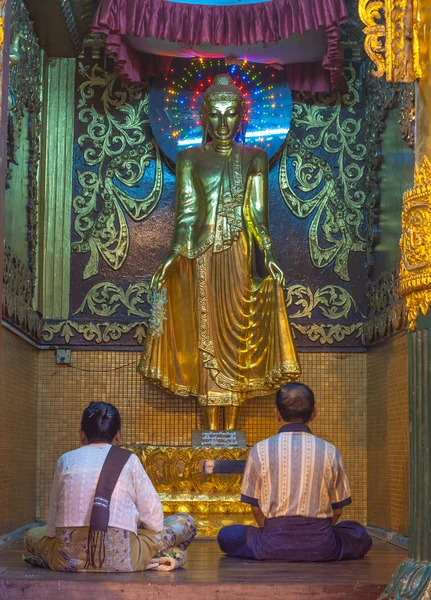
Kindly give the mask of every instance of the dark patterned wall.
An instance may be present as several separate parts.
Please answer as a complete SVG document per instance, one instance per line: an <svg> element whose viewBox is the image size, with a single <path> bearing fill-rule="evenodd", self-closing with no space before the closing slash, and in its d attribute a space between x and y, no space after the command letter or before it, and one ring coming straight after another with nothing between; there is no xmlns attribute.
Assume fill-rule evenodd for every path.
<svg viewBox="0 0 431 600"><path fill-rule="evenodd" d="M77 65L76 82L74 183L71 272L71 313L68 321L47 322L43 334L44 342L59 344L134 347L141 345L147 328L150 307L147 302L148 283L170 240L173 223L175 179L153 144L148 119L148 87L124 88L112 72L110 61L89 47ZM372 173L373 129L364 93L364 68L357 62L346 63L347 92L342 95L308 97L295 96L292 126L286 145L270 173L270 221L277 254L287 280L286 298L298 347L322 350L359 349L363 346L362 333L366 309L366 283L369 264L370 216L370 178Z"/></svg>
<svg viewBox="0 0 431 600"><path fill-rule="evenodd" d="M37 339L40 335L42 324L41 315L34 309L38 307L36 292L37 266L39 255L38 241L39 223L39 211L40 151L42 130L42 51L25 4L19 0L12 0L12 8L8 100L7 145L6 157L7 165L4 216L4 258L2 311L4 319L18 326L26 335Z"/></svg>

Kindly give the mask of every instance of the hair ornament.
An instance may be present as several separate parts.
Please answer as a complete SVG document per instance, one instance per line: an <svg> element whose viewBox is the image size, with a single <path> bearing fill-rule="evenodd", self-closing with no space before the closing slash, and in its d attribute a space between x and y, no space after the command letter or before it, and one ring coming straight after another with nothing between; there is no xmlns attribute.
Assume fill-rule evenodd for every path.
<svg viewBox="0 0 431 600"><path fill-rule="evenodd" d="M99 407L93 408L89 407L89 418L91 418L95 415L101 412L101 409Z"/></svg>

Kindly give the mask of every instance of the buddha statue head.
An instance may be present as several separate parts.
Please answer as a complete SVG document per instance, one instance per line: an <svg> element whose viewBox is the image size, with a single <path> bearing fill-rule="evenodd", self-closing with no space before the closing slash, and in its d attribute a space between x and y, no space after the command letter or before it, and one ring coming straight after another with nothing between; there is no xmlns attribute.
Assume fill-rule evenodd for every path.
<svg viewBox="0 0 431 600"><path fill-rule="evenodd" d="M245 101L239 89L234 83L231 77L227 75L217 75L214 79L210 87L205 92L200 110L201 120L204 134L203 138L205 143L208 134L209 134L215 146L222 147L231 146L240 130L246 114L246 106Z"/></svg>

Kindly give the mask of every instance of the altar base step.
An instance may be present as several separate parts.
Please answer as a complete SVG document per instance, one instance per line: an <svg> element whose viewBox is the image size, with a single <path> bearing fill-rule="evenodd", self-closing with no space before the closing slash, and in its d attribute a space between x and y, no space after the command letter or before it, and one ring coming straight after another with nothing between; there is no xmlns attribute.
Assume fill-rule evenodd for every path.
<svg viewBox="0 0 431 600"><path fill-rule="evenodd" d="M126 447L138 456L161 498L165 515L183 512L193 515L198 524L197 538L216 538L221 527L234 524L254 525L255 522L249 505L242 503L240 497L242 473L219 473L212 475L202 474L202 462L208 460L244 461L248 457L249 448L149 446L134 444Z"/></svg>

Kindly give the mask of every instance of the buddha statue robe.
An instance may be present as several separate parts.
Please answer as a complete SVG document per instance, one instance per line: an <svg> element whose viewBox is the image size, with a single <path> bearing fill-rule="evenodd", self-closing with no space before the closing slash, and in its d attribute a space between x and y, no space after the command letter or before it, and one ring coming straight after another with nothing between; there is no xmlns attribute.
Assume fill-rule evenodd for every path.
<svg viewBox="0 0 431 600"><path fill-rule="evenodd" d="M184 150L177 156L176 211L174 229L170 251L180 255L164 284L166 304L157 324L149 328L144 349L138 369L145 379L176 394L197 397L202 406L240 406L247 398L270 394L283 384L299 377L300 367L293 341L282 287L271 274L261 279L255 272L255 252L258 246L263 252L271 245L268 214L268 157L264 151L234 143L228 155L216 153L211 143Z"/></svg>

